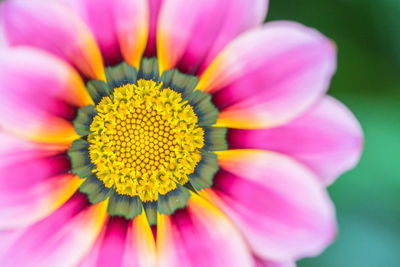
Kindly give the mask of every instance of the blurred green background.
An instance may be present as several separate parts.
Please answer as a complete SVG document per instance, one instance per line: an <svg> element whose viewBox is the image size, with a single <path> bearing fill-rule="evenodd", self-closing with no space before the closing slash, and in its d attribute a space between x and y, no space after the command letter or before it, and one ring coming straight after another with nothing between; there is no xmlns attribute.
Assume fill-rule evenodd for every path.
<svg viewBox="0 0 400 267"><path fill-rule="evenodd" d="M355 169L345 174L328 189L336 206L339 225L339 234L336 241L323 254L316 258L302 260L298 263L298 267L329 267L366 266L381 267L400 266L400 0L270 0L270 7L267 21L276 20L294 20L318 29L337 43L338 49L338 70L334 78L329 93L339 99L351 109L360 121L364 130L365 140L363 155L359 164Z"/></svg>

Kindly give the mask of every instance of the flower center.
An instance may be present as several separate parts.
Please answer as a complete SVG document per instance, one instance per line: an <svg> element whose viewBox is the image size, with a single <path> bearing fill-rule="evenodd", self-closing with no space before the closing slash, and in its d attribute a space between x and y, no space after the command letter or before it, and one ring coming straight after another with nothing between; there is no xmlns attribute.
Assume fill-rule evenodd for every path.
<svg viewBox="0 0 400 267"><path fill-rule="evenodd" d="M159 194L165 195L177 187L176 183L183 185L188 182L188 175L192 174L201 158L200 150L204 145L204 130L198 126L198 118L192 107L185 101L183 101L181 94L169 88L162 89L162 83L141 79L135 84L127 84L115 89L112 95L103 98L96 107L97 114L90 126L91 132L88 136L90 160L95 166L93 171L106 187L115 189L118 194L132 196L139 196L142 201L156 201Z"/></svg>

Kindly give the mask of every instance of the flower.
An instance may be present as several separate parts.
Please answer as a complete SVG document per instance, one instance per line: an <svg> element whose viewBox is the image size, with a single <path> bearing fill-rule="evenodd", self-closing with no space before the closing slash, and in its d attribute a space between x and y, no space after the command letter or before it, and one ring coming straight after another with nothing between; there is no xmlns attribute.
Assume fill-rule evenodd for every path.
<svg viewBox="0 0 400 267"><path fill-rule="evenodd" d="M0 266L272 266L292 265L298 259L319 254L335 237L336 225L334 208L325 189L336 177L356 164L361 153L362 131L356 119L346 107L333 98L325 95L336 67L336 52L333 43L317 31L293 22L280 21L263 24L269 2L262 0L62 0L58 1L10 0L0 4L0 20L3 43L0 49L0 190Z"/></svg>

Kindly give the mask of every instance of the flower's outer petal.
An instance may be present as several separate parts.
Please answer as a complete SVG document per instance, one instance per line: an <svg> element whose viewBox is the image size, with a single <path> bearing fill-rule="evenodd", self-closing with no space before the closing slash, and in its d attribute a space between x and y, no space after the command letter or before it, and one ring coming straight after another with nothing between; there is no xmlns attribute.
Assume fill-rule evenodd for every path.
<svg viewBox="0 0 400 267"><path fill-rule="evenodd" d="M139 67L139 63L146 46L148 34L149 14L147 0L62 0L84 20L93 33L104 57L104 59L107 65L114 65L121 62L121 55L124 60L135 67Z"/></svg>
<svg viewBox="0 0 400 267"><path fill-rule="evenodd" d="M317 174L318 178L325 184L331 184L339 175L355 166L359 160L361 154L363 137L362 130L359 123L352 113L341 103L332 97L327 96L299 117L292 121L284 125L274 128L250 130L240 129L230 129L228 133L228 142L231 148L247 148L264 149L281 153L294 158L304 164Z"/></svg>
<svg viewBox="0 0 400 267"><path fill-rule="evenodd" d="M165 0L161 8L157 28L157 53L160 65L162 71L176 67L186 73L194 74L202 70L204 66L208 65L211 61L224 46L238 35L247 30L262 23L265 19L268 3L269 2L265 0Z"/></svg>
<svg viewBox="0 0 400 267"><path fill-rule="evenodd" d="M47 216L67 201L78 188L82 180L67 173L69 169L69 163L66 157L62 155L68 147L64 146L53 146L29 142L15 137L4 132L0 132L0 229L13 228L17 228L31 224Z"/></svg>
<svg viewBox="0 0 400 267"><path fill-rule="evenodd" d="M336 225L334 208L325 189L311 172L291 159L275 153L258 150L232 150L218 153L221 170L215 177L213 189L208 189L203 194L232 220L239 229L256 255L263 259L279 262L288 262L307 256L313 256L318 254L322 251L332 242L336 232Z"/></svg>
<svg viewBox="0 0 400 267"><path fill-rule="evenodd" d="M216 58L201 78L197 88L213 94L213 102L221 111L216 125L236 128L263 128L283 124L303 112L320 97L326 92L336 68L336 50L333 43L317 31L293 22L270 22L259 28L242 35L229 44Z"/></svg>
<svg viewBox="0 0 400 267"><path fill-rule="evenodd" d="M8 190L2 186L0 190L2 193L0 203L0 216L1 220L0 225L0 229L9 229L22 226L26 226L43 218L50 214L71 197L78 189L83 180L70 174L65 174L49 178L47 181L37 182L30 187L28 184L21 189L12 188ZM28 162L30 168L22 167L23 171L28 172L34 169L31 165L35 164L35 162ZM40 165L53 163L50 160L46 163L38 162L37 167L44 167ZM34 179L39 179L37 173L31 176Z"/></svg>
<svg viewBox="0 0 400 267"><path fill-rule="evenodd" d="M149 10L149 17L150 15L149 23L149 33L147 45L145 53L146 57L152 57L156 55L156 39L157 25L159 14L160 9L164 1L165 0L148 0Z"/></svg>
<svg viewBox="0 0 400 267"><path fill-rule="evenodd" d="M156 265L156 245L153 233L147 220L146 215L143 211L142 213L133 220L131 220L128 231L127 243L125 256L123 260L123 266L126 267L152 267Z"/></svg>
<svg viewBox="0 0 400 267"><path fill-rule="evenodd" d="M86 267L95 266L99 267L108 266L122 266L122 261L125 248L126 237L128 228L128 221L123 218L119 217L110 217L105 224L102 232L97 239L89 254L85 256L83 260L79 266L82 267L88 266Z"/></svg>
<svg viewBox="0 0 400 267"><path fill-rule="evenodd" d="M1 3L0 16L6 35L7 42L12 46L26 45L39 48L54 54L74 65L81 73L92 79L104 79L104 69L101 54L93 37L89 30L84 23L64 6L56 1L26 0L14 0Z"/></svg>
<svg viewBox="0 0 400 267"><path fill-rule="evenodd" d="M216 208L200 197L193 194L189 201L187 209L176 211L172 216L164 215L159 215L157 226L157 238L159 266L253 266L254 262L250 253L242 238L230 221Z"/></svg>
<svg viewBox="0 0 400 267"><path fill-rule="evenodd" d="M106 215L106 201L95 205L90 205L87 200L85 195L77 193L72 197L61 207L48 217L24 229L15 230L14 236L9 232L0 232L0 237L4 234L14 238L7 238L7 245L1 247L0 256L0 266L12 266L29 267L75 266L90 249L94 243L102 228Z"/></svg>
<svg viewBox="0 0 400 267"><path fill-rule="evenodd" d="M121 217L111 217L90 252L79 265L81 267L89 267L93 266L102 267L110 266L133 267L139 266L148 267L155 266L155 241L150 227L143 212L142 214L129 221Z"/></svg>
<svg viewBox="0 0 400 267"><path fill-rule="evenodd" d="M8 47L8 43L5 36L4 27L2 26L2 22L0 19L0 49L4 49L4 48Z"/></svg>
<svg viewBox="0 0 400 267"><path fill-rule="evenodd" d="M294 262L282 262L284 263L278 262L273 262L266 260L261 259L257 257L254 258L255 263L255 267L296 267L296 263Z"/></svg>
<svg viewBox="0 0 400 267"><path fill-rule="evenodd" d="M58 142L69 143L78 137L71 122L75 115L77 108L92 103L91 99L85 88L84 84L79 75L73 68L61 60L45 52L32 48L13 48L0 51L0 59L0 125L5 129L22 136L36 141L47 142Z"/></svg>

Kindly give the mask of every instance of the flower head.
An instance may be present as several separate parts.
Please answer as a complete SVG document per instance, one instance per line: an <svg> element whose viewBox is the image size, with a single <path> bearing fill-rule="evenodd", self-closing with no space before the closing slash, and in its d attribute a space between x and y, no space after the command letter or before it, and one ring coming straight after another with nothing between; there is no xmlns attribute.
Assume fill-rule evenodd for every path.
<svg viewBox="0 0 400 267"><path fill-rule="evenodd" d="M8 0L0 5L0 24L6 43L0 47L0 208L0 266L270 266L292 264L299 258L316 255L332 242L336 232L334 208L324 187L357 163L361 152L362 132L357 121L348 109L335 99L325 95L336 67L336 53L334 44L319 32L293 22L272 22L262 25L269 1L261 0L69 0L52 1L34 0Z"/></svg>

